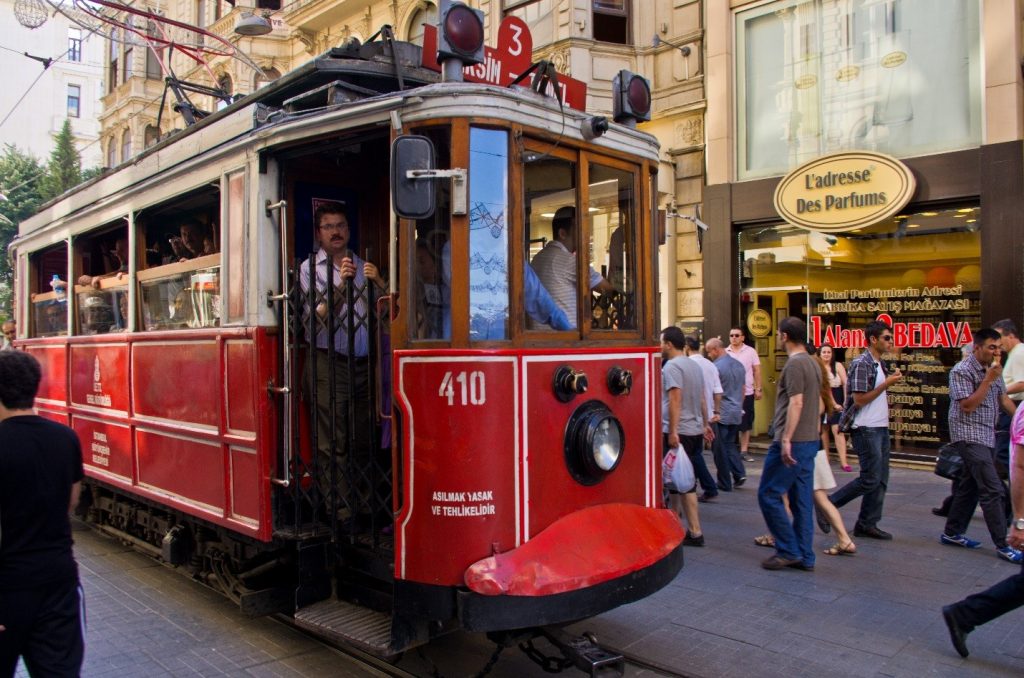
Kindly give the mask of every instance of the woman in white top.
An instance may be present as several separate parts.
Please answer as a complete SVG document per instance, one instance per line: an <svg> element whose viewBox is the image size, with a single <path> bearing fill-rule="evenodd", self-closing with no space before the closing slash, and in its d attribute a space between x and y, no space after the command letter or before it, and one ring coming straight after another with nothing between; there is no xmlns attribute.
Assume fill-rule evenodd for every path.
<svg viewBox="0 0 1024 678"><path fill-rule="evenodd" d="M838 430L839 421L843 406L847 396L847 375L843 364L835 362L835 353L833 347L824 343L819 350L820 356L827 368L827 375L832 396L832 402L826 404L821 436L822 448L827 451L829 447L829 433L830 429L834 438L839 461L841 468L844 472L851 472L852 468L848 462L845 435Z"/></svg>

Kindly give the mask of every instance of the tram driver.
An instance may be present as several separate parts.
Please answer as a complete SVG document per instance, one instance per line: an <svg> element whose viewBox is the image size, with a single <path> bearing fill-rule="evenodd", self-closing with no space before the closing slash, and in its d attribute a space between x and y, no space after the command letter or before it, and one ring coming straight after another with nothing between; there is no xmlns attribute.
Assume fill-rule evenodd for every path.
<svg viewBox="0 0 1024 678"><path fill-rule="evenodd" d="M372 311L370 282L383 292L388 284L374 264L363 260L348 248L352 232L342 204L329 201L318 206L314 214L315 240L321 244L313 259L316 270L312 305L310 301L310 263L308 259L300 266L299 281L303 299L303 322L311 349L310 359L306 361L305 383L307 396L315 406L318 461L318 484L323 497L328 498L337 493L338 520L364 521L367 516L357 515L353 507L368 505L370 488L364 481L351 488L346 480L347 454L354 454L355 467L362 469L369 460L370 449L369 346L368 314ZM355 450L348 450L347 420L350 385L354 402L354 428ZM350 321L353 325L354 347L352 374L348 368L348 337ZM346 286L354 285L355 302L351 314L346 303ZM335 485L331 487L331 438L335 441ZM327 295L328 269L331 273L333 312L328 308ZM315 337L308 336L312 313ZM331 410L332 392L334 404L333 414ZM354 490L358 497L349 494Z"/></svg>
<svg viewBox="0 0 1024 678"><path fill-rule="evenodd" d="M576 328L577 316L577 274L576 259L578 228L575 206L563 206L556 211L552 221L552 231L553 239L538 253L534 256L531 266L549 293L568 318L572 329ZM589 271L589 289L605 293L616 291L615 287L590 266Z"/></svg>

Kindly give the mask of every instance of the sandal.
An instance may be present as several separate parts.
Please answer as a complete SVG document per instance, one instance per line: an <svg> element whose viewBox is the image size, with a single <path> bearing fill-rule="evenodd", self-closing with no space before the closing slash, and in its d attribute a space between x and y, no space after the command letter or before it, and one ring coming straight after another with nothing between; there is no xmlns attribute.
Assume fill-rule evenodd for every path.
<svg viewBox="0 0 1024 678"><path fill-rule="evenodd" d="M835 556L846 555L856 555L856 546L852 541L844 545L837 542L822 551L827 555Z"/></svg>
<svg viewBox="0 0 1024 678"><path fill-rule="evenodd" d="M842 471L847 472L852 472L853 468L849 465L844 465L842 466L841 467Z"/></svg>
<svg viewBox="0 0 1024 678"><path fill-rule="evenodd" d="M771 548L775 548L775 541L773 536L769 534L764 534L758 536L754 538L754 543L759 546Z"/></svg>

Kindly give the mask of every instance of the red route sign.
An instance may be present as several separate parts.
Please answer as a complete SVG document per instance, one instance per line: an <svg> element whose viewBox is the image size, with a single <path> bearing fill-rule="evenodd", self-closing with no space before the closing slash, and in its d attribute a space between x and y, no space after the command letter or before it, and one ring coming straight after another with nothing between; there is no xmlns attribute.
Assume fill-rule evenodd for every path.
<svg viewBox="0 0 1024 678"><path fill-rule="evenodd" d="M526 23L518 17L508 16L500 23L498 35L498 48L485 47L485 61L481 64L466 66L463 70L465 80L502 86L507 86L530 67L533 47L532 36ZM559 73L558 79L563 103L576 110L585 111L586 101L586 83ZM440 73L441 67L437 60L437 26L425 23L421 66ZM529 85L529 77L523 84Z"/></svg>

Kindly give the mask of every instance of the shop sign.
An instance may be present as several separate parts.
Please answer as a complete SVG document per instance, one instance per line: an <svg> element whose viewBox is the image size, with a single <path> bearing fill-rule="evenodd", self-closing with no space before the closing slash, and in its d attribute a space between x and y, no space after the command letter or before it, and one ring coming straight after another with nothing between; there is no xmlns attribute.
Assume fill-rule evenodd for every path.
<svg viewBox="0 0 1024 678"><path fill-rule="evenodd" d="M812 230L824 232L842 232L876 223L897 214L910 200L916 188L916 181L910 169L898 160L887 155L863 151L856 151L825 156L805 164L783 177L775 191L774 202L778 214L788 222Z"/></svg>
<svg viewBox="0 0 1024 678"><path fill-rule="evenodd" d="M771 335L772 325L771 316L765 311L761 309L756 309L748 315L746 324L752 335L757 338L763 338Z"/></svg>

